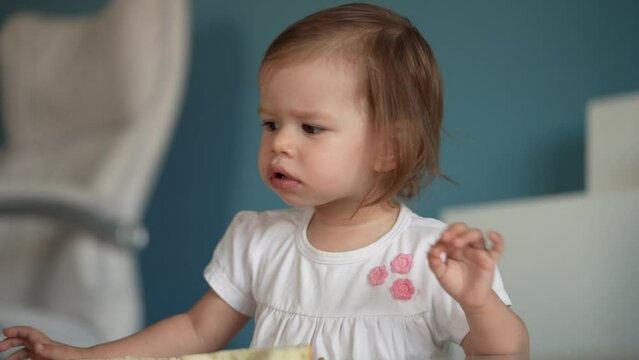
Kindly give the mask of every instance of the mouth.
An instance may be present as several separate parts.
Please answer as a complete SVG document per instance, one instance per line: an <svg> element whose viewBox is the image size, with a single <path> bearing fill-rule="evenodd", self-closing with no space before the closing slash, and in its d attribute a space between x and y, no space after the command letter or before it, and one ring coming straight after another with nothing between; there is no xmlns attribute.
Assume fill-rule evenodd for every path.
<svg viewBox="0 0 639 360"><path fill-rule="evenodd" d="M293 177L283 169L278 167L275 167L268 170L268 177L269 181L273 187L279 190L288 190L292 189L301 184L299 180Z"/></svg>
<svg viewBox="0 0 639 360"><path fill-rule="evenodd" d="M285 174L281 172L275 172L271 177L271 178L282 179L292 179L289 177Z"/></svg>
<svg viewBox="0 0 639 360"><path fill-rule="evenodd" d="M269 179L277 179L292 180L298 180L293 177L293 176L282 167L277 165L273 165L275 166L269 166L267 173Z"/></svg>

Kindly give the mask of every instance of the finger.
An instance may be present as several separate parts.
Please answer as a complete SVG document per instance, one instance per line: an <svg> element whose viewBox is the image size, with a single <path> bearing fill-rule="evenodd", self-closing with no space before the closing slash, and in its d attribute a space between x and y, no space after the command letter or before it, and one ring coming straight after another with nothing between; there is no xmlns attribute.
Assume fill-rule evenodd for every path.
<svg viewBox="0 0 639 360"><path fill-rule="evenodd" d="M48 341L49 340L44 334L37 330L31 327L23 326L15 326L17 327L12 327L4 329L4 333L7 337L12 338L16 338L27 339L27 340L35 343L36 342Z"/></svg>
<svg viewBox="0 0 639 360"><path fill-rule="evenodd" d="M491 241L492 245L489 251L491 257L496 263L504 251L504 241L502 235L494 231L488 231L488 237Z"/></svg>
<svg viewBox="0 0 639 360"><path fill-rule="evenodd" d="M444 258L439 260L445 263L450 259L455 260L460 260L463 255L462 250L465 248L456 246L454 242L447 242L449 243L442 242L438 242L430 249L434 249L441 254L445 254Z"/></svg>
<svg viewBox="0 0 639 360"><path fill-rule="evenodd" d="M479 268L486 271L492 271L495 266L495 262L490 255L489 251L469 248L464 252L464 258L468 261L472 263Z"/></svg>
<svg viewBox="0 0 639 360"><path fill-rule="evenodd" d="M451 244L456 247L460 248L468 246L479 249L485 249L483 233L479 229L473 228L468 228L460 232L452 242Z"/></svg>
<svg viewBox="0 0 639 360"><path fill-rule="evenodd" d="M449 260L454 260L459 261L463 259L464 255L464 247L458 247L454 245L446 245L448 246L444 246L442 251L446 254L446 258L445 263Z"/></svg>
<svg viewBox="0 0 639 360"><path fill-rule="evenodd" d="M1 341L0 342L0 352L3 352L11 348L17 347L24 346L26 345L24 341L22 339L16 338L7 338Z"/></svg>
<svg viewBox="0 0 639 360"><path fill-rule="evenodd" d="M454 223L450 225L441 233L440 237L440 241L444 242L445 243L451 242L456 238L458 234L466 230L469 227L464 223Z"/></svg>
<svg viewBox="0 0 639 360"><path fill-rule="evenodd" d="M474 229L470 229L465 233L461 234L462 236L458 238L452 243L444 245L444 251L447 255L449 259L467 263L476 263L479 261L483 264L483 258L481 261L477 259L477 255L483 253L488 257L488 251L485 247L481 231Z"/></svg>
<svg viewBox="0 0 639 360"><path fill-rule="evenodd" d="M26 349L22 349L22 350L17 351L12 354L5 359L6 360L23 360L29 358L33 358L33 355L30 350Z"/></svg>
<svg viewBox="0 0 639 360"><path fill-rule="evenodd" d="M3 330L3 334L8 337L15 337L21 333L25 331L35 330L33 328L26 326L11 326L13 327L4 328Z"/></svg>
<svg viewBox="0 0 639 360"><path fill-rule="evenodd" d="M437 245L431 247L427 254L427 259L431 270L438 279L442 277L446 270L446 263L442 260L442 256L444 253L442 247Z"/></svg>
<svg viewBox="0 0 639 360"><path fill-rule="evenodd" d="M13 327L3 328L3 334L7 337L14 337L17 333L17 331L22 327L14 326Z"/></svg>

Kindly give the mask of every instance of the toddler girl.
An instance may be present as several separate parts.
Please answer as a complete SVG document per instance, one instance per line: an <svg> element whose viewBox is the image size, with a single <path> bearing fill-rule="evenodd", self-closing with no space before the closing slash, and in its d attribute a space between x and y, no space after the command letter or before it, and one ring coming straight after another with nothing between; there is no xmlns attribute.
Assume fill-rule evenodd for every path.
<svg viewBox="0 0 639 360"><path fill-rule="evenodd" d="M260 100L259 111L263 129L259 154L259 172L265 183L293 208L262 212L241 212L234 218L203 274L211 288L188 312L164 320L130 337L85 349L56 343L34 329L23 327L7 328L0 349L25 346L8 360L28 358L99 358L121 356L167 356L218 350L252 317L256 317L252 348L312 344L316 356L328 359L422 359L443 356L445 344L451 340L462 345L467 354L506 354L527 352L528 336L524 323L513 313L496 266L504 245L498 233L488 232L492 247L485 247L482 232L462 224L446 225L436 220L420 217L397 200L415 197L421 184L441 174L438 163L439 139L443 105L440 74L430 47L410 22L392 11L371 5L350 4L314 13L290 26L272 42L265 55L259 77Z"/></svg>

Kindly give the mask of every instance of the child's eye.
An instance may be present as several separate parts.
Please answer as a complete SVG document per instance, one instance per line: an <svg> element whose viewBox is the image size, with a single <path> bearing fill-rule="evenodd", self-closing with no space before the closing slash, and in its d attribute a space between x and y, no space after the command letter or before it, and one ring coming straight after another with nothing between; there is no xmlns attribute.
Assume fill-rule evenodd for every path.
<svg viewBox="0 0 639 360"><path fill-rule="evenodd" d="M264 121L263 120L262 125L266 131L272 132L278 129L278 125L275 122L271 121Z"/></svg>
<svg viewBox="0 0 639 360"><path fill-rule="evenodd" d="M307 124L302 124L302 130L308 134L313 134L313 135L321 133L321 132L325 130L319 127Z"/></svg>

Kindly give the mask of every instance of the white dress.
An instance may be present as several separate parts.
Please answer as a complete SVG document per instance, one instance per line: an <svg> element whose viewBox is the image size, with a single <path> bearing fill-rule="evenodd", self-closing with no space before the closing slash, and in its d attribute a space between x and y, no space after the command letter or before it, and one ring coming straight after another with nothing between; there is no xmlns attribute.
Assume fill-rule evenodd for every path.
<svg viewBox="0 0 639 360"><path fill-rule="evenodd" d="M346 252L325 252L312 247L306 236L307 225L313 213L313 209L291 209L260 212L241 212L237 214L214 252L213 258L204 271L204 275L211 288L234 309L248 316L255 316L255 328L251 345L258 348L305 344L312 344L315 357L323 357L327 360L344 359L419 359L438 358L445 355L445 346L449 339L459 344L469 329L461 307L441 287L428 266L426 253L447 225L437 220L420 217L402 205L397 221L387 233L369 246ZM492 287L506 305L511 305L497 270Z"/></svg>

